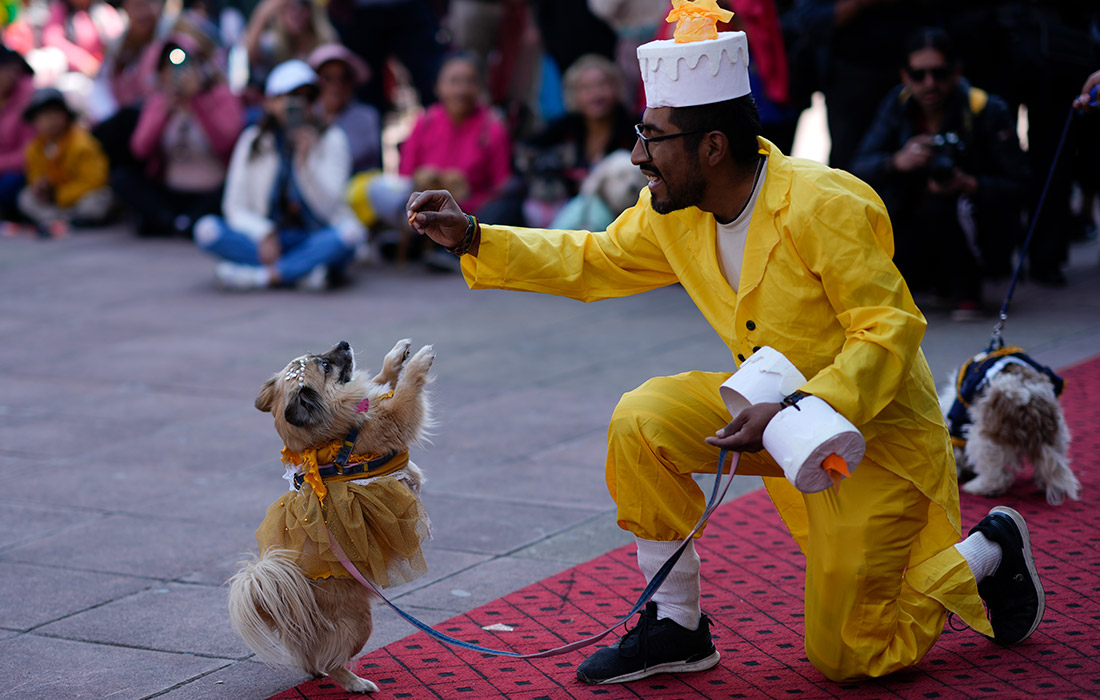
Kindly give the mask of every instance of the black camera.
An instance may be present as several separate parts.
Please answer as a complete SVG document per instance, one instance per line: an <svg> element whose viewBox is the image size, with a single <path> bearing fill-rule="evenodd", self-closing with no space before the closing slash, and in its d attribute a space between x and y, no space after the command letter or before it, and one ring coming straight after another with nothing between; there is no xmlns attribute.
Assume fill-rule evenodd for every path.
<svg viewBox="0 0 1100 700"><path fill-rule="evenodd" d="M929 163L929 175L932 180L941 185L949 183L953 178L961 155L965 149L965 145L956 132L946 132L934 136L932 140L933 155Z"/></svg>

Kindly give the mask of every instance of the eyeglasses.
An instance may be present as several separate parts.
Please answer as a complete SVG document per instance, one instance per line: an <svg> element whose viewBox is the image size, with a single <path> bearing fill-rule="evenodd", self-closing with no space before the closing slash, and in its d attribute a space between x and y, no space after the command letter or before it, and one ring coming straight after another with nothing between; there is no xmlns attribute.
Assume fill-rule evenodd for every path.
<svg viewBox="0 0 1100 700"><path fill-rule="evenodd" d="M647 137L643 135L642 130L645 126L639 123L634 126L636 134L643 146L643 150L647 159L652 158L649 148L649 143L657 142L679 137L701 133L705 133L710 130L702 129L698 129L657 136Z"/></svg>
<svg viewBox="0 0 1100 700"><path fill-rule="evenodd" d="M912 81L919 83L924 82L929 74L935 82L942 82L948 79L952 75L952 70L948 67L942 66L928 69L915 69L910 67L906 67L906 72Z"/></svg>

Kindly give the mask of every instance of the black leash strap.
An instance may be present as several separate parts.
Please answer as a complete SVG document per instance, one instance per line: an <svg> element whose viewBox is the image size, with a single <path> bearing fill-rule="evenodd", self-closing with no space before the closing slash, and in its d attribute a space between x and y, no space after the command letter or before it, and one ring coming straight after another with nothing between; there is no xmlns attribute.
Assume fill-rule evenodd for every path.
<svg viewBox="0 0 1100 700"><path fill-rule="evenodd" d="M1075 109L1071 108L1068 115L1040 196L1029 226L1029 230L1019 254L1019 258L1007 292L999 313L998 320L994 327L986 352L990 352L1003 348L1004 344L1002 335L1007 318L1007 311L1012 299L1031 241L1036 230L1038 221L1063 149L1073 117L1077 113Z"/></svg>

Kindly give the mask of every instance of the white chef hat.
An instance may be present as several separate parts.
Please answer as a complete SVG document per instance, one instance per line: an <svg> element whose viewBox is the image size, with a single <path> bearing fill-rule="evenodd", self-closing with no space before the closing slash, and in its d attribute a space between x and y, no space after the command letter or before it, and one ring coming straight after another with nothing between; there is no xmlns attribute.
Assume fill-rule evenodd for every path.
<svg viewBox="0 0 1100 700"><path fill-rule="evenodd" d="M712 38L697 40L674 39L653 41L638 47L637 55L646 95L647 107L684 107L720 102L750 94L748 68L749 58L745 32L726 32L718 34L710 30ZM700 21L689 16L694 10L705 11L689 2L674 1L674 8L667 21L680 21L677 31L678 38L684 23ZM733 15L727 12L724 21ZM712 10L709 22L714 22Z"/></svg>

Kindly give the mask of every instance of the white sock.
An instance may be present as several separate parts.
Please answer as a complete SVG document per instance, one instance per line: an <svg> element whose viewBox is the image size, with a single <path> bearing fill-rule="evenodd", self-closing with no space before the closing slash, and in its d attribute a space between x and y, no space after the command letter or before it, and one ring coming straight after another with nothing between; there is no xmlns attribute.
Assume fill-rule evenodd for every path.
<svg viewBox="0 0 1100 700"><path fill-rule="evenodd" d="M652 598L658 608L658 619L670 619L689 630L697 630L700 620L700 560L692 541L686 548L667 577ZM661 567L680 545L679 541L668 542L647 540L636 538L639 567L647 582L651 581Z"/></svg>
<svg viewBox="0 0 1100 700"><path fill-rule="evenodd" d="M1002 556L1002 550L999 544L990 540L982 532L974 532L963 541L957 544L956 548L965 558L977 581L981 582L985 577L994 573L1000 564Z"/></svg>

